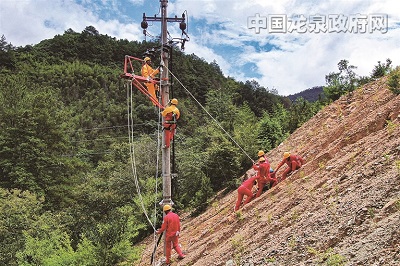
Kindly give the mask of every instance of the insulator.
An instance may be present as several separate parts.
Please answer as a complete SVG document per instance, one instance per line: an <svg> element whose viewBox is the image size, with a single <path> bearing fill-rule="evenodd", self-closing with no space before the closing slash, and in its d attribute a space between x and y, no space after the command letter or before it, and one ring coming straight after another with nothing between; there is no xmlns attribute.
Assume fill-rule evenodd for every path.
<svg viewBox="0 0 400 266"><path fill-rule="evenodd" d="M147 29L148 28L148 24L146 20L143 20L141 23L142 30L143 29Z"/></svg>
<svg viewBox="0 0 400 266"><path fill-rule="evenodd" d="M182 31L185 31L186 29L186 24L183 20L182 23L181 21L179 26Z"/></svg>

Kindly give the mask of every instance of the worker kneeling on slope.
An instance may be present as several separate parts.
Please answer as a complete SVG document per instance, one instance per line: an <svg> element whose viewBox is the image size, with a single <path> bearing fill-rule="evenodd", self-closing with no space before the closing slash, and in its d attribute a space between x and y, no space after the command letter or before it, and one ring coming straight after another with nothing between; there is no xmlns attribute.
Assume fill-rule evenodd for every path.
<svg viewBox="0 0 400 266"><path fill-rule="evenodd" d="M287 175L291 173L293 171L300 169L304 163L304 159L300 156L295 154L290 154L290 152L284 152L283 157L283 159L278 165L274 172L275 175L279 169L282 165L286 163L288 167L288 168L285 169L280 180L278 181L282 181L286 179Z"/></svg>
<svg viewBox="0 0 400 266"><path fill-rule="evenodd" d="M240 186L237 191L238 191L238 196L237 201L235 207L235 211L239 210L240 206L245 195L247 197L243 204L243 206L248 203L252 200L254 196L252 190L253 186L255 185L258 178L259 177L255 175L245 180Z"/></svg>

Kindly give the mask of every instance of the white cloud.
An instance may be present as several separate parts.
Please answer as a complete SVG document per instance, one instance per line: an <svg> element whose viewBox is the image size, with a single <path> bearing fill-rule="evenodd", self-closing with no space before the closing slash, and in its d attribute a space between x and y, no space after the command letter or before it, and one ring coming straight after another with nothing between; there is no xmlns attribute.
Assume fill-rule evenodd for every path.
<svg viewBox="0 0 400 266"><path fill-rule="evenodd" d="M242 47L241 52L229 56L241 61L238 65L231 59L226 59L231 64L231 68L221 67L225 74L236 77L243 77L243 81L249 79L256 79L263 87L275 88L283 95L291 94L311 87L325 84L325 75L337 70L337 63L342 59L347 59L352 64L358 67L356 72L360 75L369 75L374 65L379 61L383 62L390 57L395 65L400 63L400 55L397 46L400 40L398 29L391 30L386 35L378 32L362 34L346 33L314 33L298 34L294 33L278 34L268 34L264 28L260 34L255 34L254 29L247 29L247 17L259 13L261 17L273 14L285 14L289 17L293 14L303 14L308 20L310 15L320 14L326 16L330 15L341 14L348 17L353 14L389 14L389 25L396 25L400 20L399 14L393 13L399 8L396 0L376 1L349 0L312 1L276 1L272 2L262 0L254 1L222 1L214 0L200 1L178 0L174 6L175 10L179 6L189 10L189 14L195 21L205 20L208 24L200 24L194 29L199 31L200 41L199 45L214 50L214 54L218 54L219 49L230 49L227 47ZM239 75L236 67L250 62L256 64L258 68L257 74L252 70ZM279 48L265 53L262 48L269 44ZM255 44L259 47L256 49L246 46ZM197 47L200 51L205 48ZM221 48L222 44L228 48ZM217 28L214 23L218 24Z"/></svg>
<svg viewBox="0 0 400 266"><path fill-rule="evenodd" d="M106 34L118 38L126 38L130 40L135 40L142 39L143 34L139 24L135 23L124 23L119 21L117 15L114 19L105 20L99 17L99 14L94 12L100 10L101 6L91 3L90 9L77 4L73 1L51 0L53 1L39 0L28 0L22 1L6 0L2 0L0 4L0 32L5 35L7 42L11 42L14 46L23 46L29 44L35 44L45 39L51 38L58 34L62 34L66 30L70 28L75 31L80 32L88 26L93 26L102 34ZM116 10L116 3L112 2L109 7L110 10Z"/></svg>
<svg viewBox="0 0 400 266"><path fill-rule="evenodd" d="M191 39L186 45L186 53L193 53L209 62L216 61L225 74L242 81L256 79L262 86L277 89L281 95L292 94L314 86L325 84L325 75L337 70L337 63L343 58L359 68L355 71L361 75L369 75L377 61L385 61L387 57L393 61L393 65L400 65L400 31L400 17L397 0L366 1L362 0L329 0L325 1L309 0L277 0L273 1L257 0L250 1L236 0L168 0L168 16L180 16L186 10L188 15L188 32ZM130 40L144 40L140 23L143 14L159 14L159 1L129 0L83 0L78 4L72 0L26 0L22 1L8 0L0 0L0 34L4 34L7 41L17 46L34 44L62 33L69 28L79 32L91 24L102 34ZM311 33L299 34L295 33L277 34L268 33L266 29L261 29L260 34L256 34L254 29L248 29L247 18L257 13L264 17L273 14L285 14L289 17L295 14L302 14L308 18L312 15L342 14L346 16L353 14L388 14L390 30L385 35L378 32L364 34L344 33ZM179 26L170 24L167 28L173 37L180 37ZM158 35L160 30L159 25L154 24L149 30L151 34Z"/></svg>

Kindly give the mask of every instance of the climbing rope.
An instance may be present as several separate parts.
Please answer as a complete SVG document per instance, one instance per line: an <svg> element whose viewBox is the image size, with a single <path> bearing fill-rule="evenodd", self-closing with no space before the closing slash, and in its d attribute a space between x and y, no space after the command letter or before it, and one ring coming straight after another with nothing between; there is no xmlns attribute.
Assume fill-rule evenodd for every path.
<svg viewBox="0 0 400 266"><path fill-rule="evenodd" d="M135 158L135 153L133 141L134 140L133 131L133 126L132 128L133 122L132 116L133 108L133 99L132 86L132 82L128 82L130 83L127 83L127 91L128 119L128 124L129 142L130 150L131 166L134 179L134 181L139 198L142 209L149 223L154 230L156 230L154 224L155 226L155 220L153 224L148 215L143 202L143 198L141 194L140 186L137 175L137 170ZM156 196L157 194L157 180L156 182ZM157 167L158 165L158 154L157 152ZM156 205L154 211L156 215ZM158 173L157 171L157 175L158 177Z"/></svg>
<svg viewBox="0 0 400 266"><path fill-rule="evenodd" d="M186 91L197 103L211 118L216 124L232 141L254 164L254 161L248 154L233 138L220 124L205 108L194 96L182 83L166 66L164 66L169 72L178 82Z"/></svg>

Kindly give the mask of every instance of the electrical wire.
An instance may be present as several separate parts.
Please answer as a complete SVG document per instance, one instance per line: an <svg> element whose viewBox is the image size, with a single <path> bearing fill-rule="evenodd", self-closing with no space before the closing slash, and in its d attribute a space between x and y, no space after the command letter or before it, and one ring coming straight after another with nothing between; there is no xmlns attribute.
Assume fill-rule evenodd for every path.
<svg viewBox="0 0 400 266"><path fill-rule="evenodd" d="M169 72L178 82L186 91L197 103L211 118L216 124L232 141L254 164L254 161L248 154L233 138L220 124L205 108L194 96L183 84L168 68L169 67L164 66Z"/></svg>

